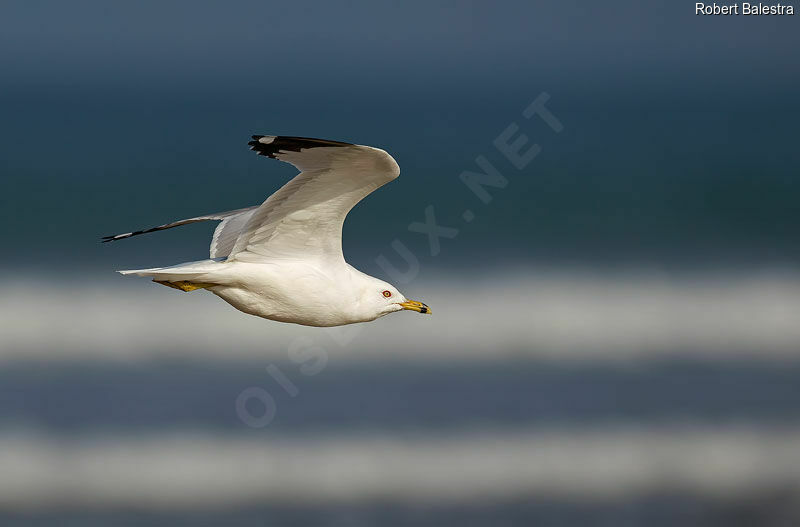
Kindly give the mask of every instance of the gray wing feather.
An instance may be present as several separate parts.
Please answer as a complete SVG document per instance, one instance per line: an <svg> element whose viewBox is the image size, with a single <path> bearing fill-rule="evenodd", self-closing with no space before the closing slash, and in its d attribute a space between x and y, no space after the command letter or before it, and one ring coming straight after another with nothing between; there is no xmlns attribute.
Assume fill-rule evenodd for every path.
<svg viewBox="0 0 800 527"><path fill-rule="evenodd" d="M245 208L199 216L180 220L147 229L103 237L102 242L110 242L128 238L139 235L203 221L221 221L214 234L210 248L210 254L211 258L227 257L231 250L239 233L259 205Z"/></svg>
<svg viewBox="0 0 800 527"><path fill-rule="evenodd" d="M227 257L231 252L240 233L255 212L258 206L254 206L247 209L240 210L237 214L231 215L222 220L215 230L210 247L210 257L213 258Z"/></svg>

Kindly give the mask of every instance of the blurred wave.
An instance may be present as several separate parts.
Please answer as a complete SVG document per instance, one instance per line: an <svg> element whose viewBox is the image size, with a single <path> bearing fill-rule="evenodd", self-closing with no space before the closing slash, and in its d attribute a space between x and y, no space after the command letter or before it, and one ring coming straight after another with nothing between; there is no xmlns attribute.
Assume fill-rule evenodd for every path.
<svg viewBox="0 0 800 527"><path fill-rule="evenodd" d="M800 442L800 428L690 427L673 425L664 427L566 428L532 432L522 429L497 429L450 435L373 435L275 438L226 436L195 432L116 437L101 436L75 441L20 431L2 433L0 443L0 509L75 507L214 508L268 503L305 504L392 500L409 500L420 503L492 502L527 497L600 501L662 493L689 493L695 496L730 498L768 489L800 489L800 466L795 461Z"/></svg>
<svg viewBox="0 0 800 527"><path fill-rule="evenodd" d="M434 309L432 318L403 313L389 316L370 324L326 329L308 328L271 322L240 314L206 291L186 294L141 281L83 276L19 276L1 283L0 314L3 324L0 359L142 359L178 357L233 359L284 358L293 342L313 344L339 356L483 359L521 356L596 359L674 355L794 357L800 343L800 328L795 319L800 310L800 273L793 271L740 274L719 271L672 276L636 269L606 274L575 271L505 271L486 276L467 274L418 281L400 288L408 297L422 299Z"/></svg>

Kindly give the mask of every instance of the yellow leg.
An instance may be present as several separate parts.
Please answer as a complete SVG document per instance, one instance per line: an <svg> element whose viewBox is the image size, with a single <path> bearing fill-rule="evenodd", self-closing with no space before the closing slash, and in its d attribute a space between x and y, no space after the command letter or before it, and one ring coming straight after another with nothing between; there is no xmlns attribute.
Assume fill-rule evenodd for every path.
<svg viewBox="0 0 800 527"><path fill-rule="evenodd" d="M153 281L160 284L186 292L212 287L217 284L203 283L195 283L188 281L162 281L153 279Z"/></svg>

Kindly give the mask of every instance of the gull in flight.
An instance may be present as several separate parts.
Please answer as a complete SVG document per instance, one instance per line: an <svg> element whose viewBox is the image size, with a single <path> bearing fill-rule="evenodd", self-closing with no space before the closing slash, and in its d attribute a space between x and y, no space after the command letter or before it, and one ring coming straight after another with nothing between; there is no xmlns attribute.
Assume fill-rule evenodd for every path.
<svg viewBox="0 0 800 527"><path fill-rule="evenodd" d="M157 283L187 292L202 289L210 291L242 312L272 320L312 326L335 326L374 320L389 313L403 310L430 313L428 306L420 302L406 299L394 286L359 271L345 262L341 244L342 228L346 215L359 201L378 188L399 176L399 166L387 152L377 148L334 141L297 137L256 135L248 144L258 154L292 164L301 172L260 205L219 213L193 217L145 230L104 237L102 241L114 241L142 234L208 220L220 221L210 244L210 259L164 267L119 271L124 275L132 274L151 278Z"/></svg>

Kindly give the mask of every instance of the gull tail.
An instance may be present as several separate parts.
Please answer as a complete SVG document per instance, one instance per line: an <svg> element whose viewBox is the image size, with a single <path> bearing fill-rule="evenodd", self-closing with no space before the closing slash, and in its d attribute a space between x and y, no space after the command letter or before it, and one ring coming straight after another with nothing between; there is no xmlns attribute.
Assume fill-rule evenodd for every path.
<svg viewBox="0 0 800 527"><path fill-rule="evenodd" d="M218 260L203 260L201 261L191 262L165 267L157 267L144 269L124 270L117 271L123 275L134 275L152 278L154 282L187 292L199 289L204 289L219 285L218 276L219 267L224 264Z"/></svg>

